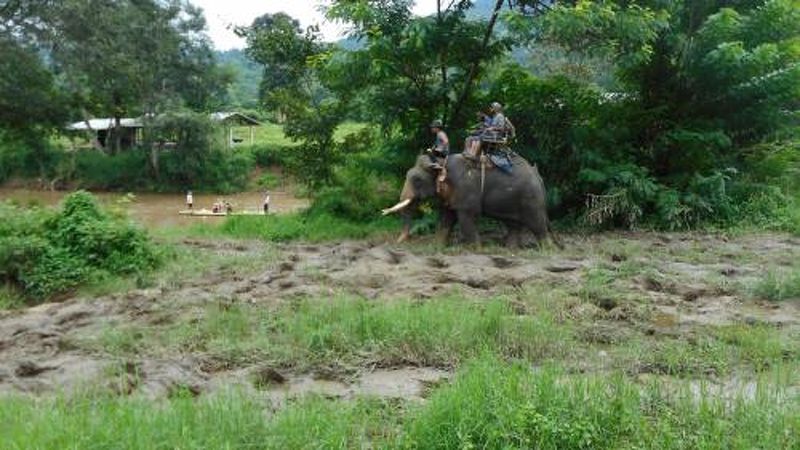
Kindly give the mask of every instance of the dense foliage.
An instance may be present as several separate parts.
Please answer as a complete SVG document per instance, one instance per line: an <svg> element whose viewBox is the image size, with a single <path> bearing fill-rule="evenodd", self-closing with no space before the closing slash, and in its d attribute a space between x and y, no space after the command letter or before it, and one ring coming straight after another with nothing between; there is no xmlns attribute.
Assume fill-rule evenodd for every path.
<svg viewBox="0 0 800 450"><path fill-rule="evenodd" d="M774 177L796 167L798 144L791 130L798 125L797 108L800 104L800 10L796 1L774 0L762 2L699 2L641 2L634 4L607 2L582 2L575 7L557 7L539 21L525 24L535 43L544 40L609 58L615 63L616 93L604 93L592 86L560 79L539 80L519 70L505 70L494 85L492 97L504 98L510 106L509 113L521 124L520 150L542 164L554 188L554 199L563 211L579 211L586 194L590 194L589 217L594 222L607 222L632 226L644 221L672 228L682 228L708 222L731 223L743 220L768 221L789 199L773 185L778 183L765 170L765 162Z"/></svg>
<svg viewBox="0 0 800 450"><path fill-rule="evenodd" d="M0 141L1 180L13 174L50 180L57 176L52 138L65 124L94 117L110 117L114 119L104 150L117 154L122 149L123 133L120 120L125 117L156 117L166 113L186 109L205 112L217 109L225 103L231 72L218 65L209 39L205 33L205 20L201 10L184 1L80 0L52 1L34 0L0 2L0 50L4 57L0 63Z"/></svg>
<svg viewBox="0 0 800 450"><path fill-rule="evenodd" d="M158 265L160 260L159 254L145 233L120 217L112 215L100 208L94 197L80 190L66 198L61 209L56 211L33 208L23 208L7 203L0 203L0 281L18 288L27 297L40 300L72 289L88 281L111 275L128 275L145 273Z"/></svg>
<svg viewBox="0 0 800 450"><path fill-rule="evenodd" d="M297 145L255 149L254 154L221 152L208 122L193 114L222 104L234 69L218 67L205 34L201 11L180 1L69 2L9 2L0 8L0 50L15 57L0 62L0 180L16 175L41 178L54 186L81 179L83 186L106 189L244 189L252 164L279 163L305 184L316 198L315 209L357 220L370 218L369 208L383 201L419 152L432 143L428 122L443 119L456 152L474 113L493 101L503 102L518 131L514 149L542 167L553 216L598 226L681 228L745 223L798 229L798 203L800 73L800 5L796 0L702 1L598 1L476 0L438 1L435 15L414 17L411 0L337 0L327 3L327 17L348 27L347 41L341 46L323 42L318 28L301 28L298 21L283 13L263 15L236 32L247 39L248 66L241 53L224 56L246 70L251 89L257 69L262 73L258 98L246 103L237 92L236 104L258 105ZM144 145L129 154L108 156L98 153L63 154L46 138L67 119L101 115L144 115L150 125ZM366 124L366 131L347 140L333 138L338 126L353 119ZM100 23L87 25L92 8L102 11Z"/></svg>
<svg viewBox="0 0 800 450"><path fill-rule="evenodd" d="M289 26L290 18L256 20L249 35L249 53L268 70L281 61L305 83L261 85L264 101L280 99L287 108L286 132L301 143L310 184L339 186L343 180L333 177L340 167L358 165L359 154L330 141L331 130L348 117L357 116L376 130L367 153L373 160L368 169L383 177L399 175L431 140L426 124L438 117L450 126L451 143L460 142L471 114L493 100L505 104L519 134L513 148L542 167L555 216L584 220L593 225L631 227L645 225L674 229L713 224L753 223L783 226L795 219L787 216L797 191L784 181L798 170L797 126L800 101L800 8L795 0L731 2L650 1L508 2L472 1L440 2L437 14L422 18L411 16L407 0L363 1L332 1L327 17L347 24L358 45L346 50L316 44L314 34ZM544 58L540 48L554 49L557 57ZM546 70L531 69L547 64Z"/></svg>

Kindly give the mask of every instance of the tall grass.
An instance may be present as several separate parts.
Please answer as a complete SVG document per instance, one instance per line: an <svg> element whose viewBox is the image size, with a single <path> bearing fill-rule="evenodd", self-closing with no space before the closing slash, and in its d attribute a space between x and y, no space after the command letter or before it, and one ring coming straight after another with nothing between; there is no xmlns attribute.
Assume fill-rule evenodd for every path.
<svg viewBox="0 0 800 450"><path fill-rule="evenodd" d="M35 400L29 397L5 397L0 404L0 449L126 448L135 449L253 448L296 449L318 448L493 449L531 448L544 449L712 449L797 448L800 444L800 402L777 388L757 388L754 399L741 396L726 400L702 390L672 389L653 383L638 386L621 375L603 376L570 375L555 367L533 370L524 364L508 363L485 354L466 364L452 383L435 389L425 403L402 404L366 399L347 401L312 397L293 402L275 413L269 413L270 402L234 391L225 391L196 398L180 395L158 403L135 397L121 398L88 395Z"/></svg>
<svg viewBox="0 0 800 450"><path fill-rule="evenodd" d="M25 305L25 300L19 290L12 286L4 284L0 284L0 311L8 309L13 309L21 307Z"/></svg>
<svg viewBox="0 0 800 450"><path fill-rule="evenodd" d="M760 390L754 401L746 401L742 397L730 402L702 393L695 395L688 389L671 392L656 384L642 388L619 376L569 376L557 369L546 369L532 374L529 367L518 364L502 364L492 357L484 357L472 363L452 384L435 392L428 403L413 414L404 430L404 443L411 448L522 448L557 449L648 448L654 449L687 448L795 448L800 442L800 403L795 399L784 403L781 391L767 389Z"/></svg>
<svg viewBox="0 0 800 450"><path fill-rule="evenodd" d="M172 348L178 350L204 351L218 359L236 364L267 360L283 365L305 367L340 362L357 362L365 358L387 364L413 364L439 366L451 366L487 351L494 351L505 357L535 360L550 358L565 353L573 341L570 327L556 323L553 317L545 313L524 318L514 315L509 303L501 298L476 302L455 298L444 298L422 303L403 301L377 304L363 299L339 299L303 300L271 310L249 305L210 305L200 320L178 324L166 329L141 329L134 327L114 327L85 345L117 355L140 354L150 348Z"/></svg>
<svg viewBox="0 0 800 450"><path fill-rule="evenodd" d="M752 294L758 298L773 301L780 301L790 299L800 299L800 266L787 271L781 271L769 270L765 274L752 288Z"/></svg>
<svg viewBox="0 0 800 450"><path fill-rule="evenodd" d="M189 232L192 236L207 237L223 237L241 239L257 239L267 241L286 241L301 240L311 242L318 242L345 239L361 239L376 235L393 233L400 229L396 218L383 218L372 221L361 223L354 222L326 214L293 213L293 214L265 216L233 216L226 219L222 224L217 226L200 224L191 228Z"/></svg>
<svg viewBox="0 0 800 450"><path fill-rule="evenodd" d="M243 395L230 394L196 399L180 395L159 405L143 398L116 398L108 396L95 397L90 395L41 400L19 397L4 398L0 404L0 449L37 449L125 448L130 449L221 448L259 448L269 435L264 425L263 412L264 406Z"/></svg>

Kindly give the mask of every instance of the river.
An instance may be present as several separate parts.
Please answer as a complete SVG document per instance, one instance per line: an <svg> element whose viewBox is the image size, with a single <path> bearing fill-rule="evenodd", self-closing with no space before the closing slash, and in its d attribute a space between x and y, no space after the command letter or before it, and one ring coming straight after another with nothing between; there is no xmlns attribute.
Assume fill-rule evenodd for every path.
<svg viewBox="0 0 800 450"><path fill-rule="evenodd" d="M219 223L225 217L180 216L178 212L186 208L184 194L144 193L134 193L133 201L124 205L130 217L149 228L161 228L188 225L199 222ZM262 207L263 193L259 191L224 195L204 194L194 193L194 209L210 209L216 200L226 200L231 203L235 211L258 210ZM48 191L13 188L0 188L0 201L11 200L23 205L57 206L70 191ZM291 192L281 191L270 191L270 211L279 214L297 211L308 206L308 200L295 197ZM97 192L93 193L104 205L114 205L125 197L124 193Z"/></svg>

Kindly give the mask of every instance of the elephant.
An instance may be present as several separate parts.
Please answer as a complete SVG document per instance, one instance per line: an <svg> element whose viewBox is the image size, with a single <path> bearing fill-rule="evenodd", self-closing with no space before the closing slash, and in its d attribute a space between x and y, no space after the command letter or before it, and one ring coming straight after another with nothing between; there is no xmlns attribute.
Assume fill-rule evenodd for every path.
<svg viewBox="0 0 800 450"><path fill-rule="evenodd" d="M445 159L436 161L427 155L419 156L414 166L407 172L399 203L382 211L386 214L400 212L403 218L403 229L397 241L402 242L408 239L413 215L423 200L435 197L440 204L439 238L446 244L455 224L459 224L465 243L479 243L477 224L481 215L496 219L504 223L508 229L506 241L509 246L520 246L521 232L527 229L532 232L538 243L549 240L549 222L546 207L546 193L543 181L536 167L514 153L509 153L513 163L512 173L506 173L495 167L489 167L483 170L477 162L465 158L463 154L452 154Z"/></svg>

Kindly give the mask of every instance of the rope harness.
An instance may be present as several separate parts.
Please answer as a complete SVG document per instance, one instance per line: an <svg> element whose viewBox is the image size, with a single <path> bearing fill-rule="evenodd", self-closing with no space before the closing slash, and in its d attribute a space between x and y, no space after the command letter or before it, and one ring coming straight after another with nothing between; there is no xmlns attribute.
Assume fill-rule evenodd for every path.
<svg viewBox="0 0 800 450"><path fill-rule="evenodd" d="M485 190L485 177L486 165L488 161L488 159L484 153L482 153L480 157L480 163L479 161L481 172L481 177L480 181L481 191L481 196L482 198Z"/></svg>

